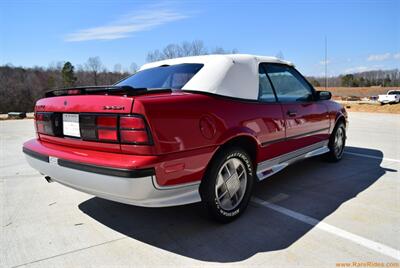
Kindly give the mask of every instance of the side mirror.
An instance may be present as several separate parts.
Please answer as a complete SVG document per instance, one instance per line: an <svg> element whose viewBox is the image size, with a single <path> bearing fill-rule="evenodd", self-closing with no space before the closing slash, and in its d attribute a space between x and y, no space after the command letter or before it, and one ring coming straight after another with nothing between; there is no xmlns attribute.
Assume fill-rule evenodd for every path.
<svg viewBox="0 0 400 268"><path fill-rule="evenodd" d="M316 92L317 96L317 99L320 100L330 100L332 96L331 92L327 91L318 91Z"/></svg>

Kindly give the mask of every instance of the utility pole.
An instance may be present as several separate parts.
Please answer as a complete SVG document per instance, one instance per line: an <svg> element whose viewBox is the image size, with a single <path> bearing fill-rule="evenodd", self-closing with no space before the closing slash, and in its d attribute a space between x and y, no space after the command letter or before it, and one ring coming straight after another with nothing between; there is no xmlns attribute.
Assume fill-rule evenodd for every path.
<svg viewBox="0 0 400 268"><path fill-rule="evenodd" d="M327 58L327 38L325 35L325 90L327 90L328 84L328 80L327 73L328 69L327 67L328 63Z"/></svg>

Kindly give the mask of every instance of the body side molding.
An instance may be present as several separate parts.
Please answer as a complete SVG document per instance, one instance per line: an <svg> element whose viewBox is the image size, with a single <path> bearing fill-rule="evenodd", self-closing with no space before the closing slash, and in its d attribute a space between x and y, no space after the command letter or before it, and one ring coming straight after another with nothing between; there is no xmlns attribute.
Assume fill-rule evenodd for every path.
<svg viewBox="0 0 400 268"><path fill-rule="evenodd" d="M289 165L297 161L311 157L323 154L329 151L328 144L328 139L323 141L319 142L306 147L300 149L277 157L261 162L257 166L257 177L259 181L263 180L267 178L280 171Z"/></svg>

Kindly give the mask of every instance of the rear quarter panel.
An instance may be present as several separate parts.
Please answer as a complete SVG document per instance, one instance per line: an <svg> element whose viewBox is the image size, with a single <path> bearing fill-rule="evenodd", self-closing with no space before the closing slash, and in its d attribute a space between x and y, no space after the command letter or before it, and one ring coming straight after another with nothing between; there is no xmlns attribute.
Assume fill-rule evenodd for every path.
<svg viewBox="0 0 400 268"><path fill-rule="evenodd" d="M164 185L188 182L201 179L210 160L220 145L238 136L246 136L252 138L261 149L261 143L284 137L284 123L281 109L279 105L272 107L255 102L242 101L211 95L180 92L162 96L145 96L135 99L132 113L144 114L149 124L154 142L155 153L163 157L165 161L156 167L157 180L159 184ZM280 153L278 145L274 145L266 150L259 150L257 162L270 158Z"/></svg>
<svg viewBox="0 0 400 268"><path fill-rule="evenodd" d="M248 136L253 138L260 146L262 142L278 139L282 137L284 130L284 123L280 106L274 108L255 102L238 100L210 95L185 93L176 93L175 95L153 98L149 97L139 98L134 102L133 113L139 113L144 114L150 126L154 141L157 154L163 154L196 149L200 148L220 145L233 138L239 136Z"/></svg>

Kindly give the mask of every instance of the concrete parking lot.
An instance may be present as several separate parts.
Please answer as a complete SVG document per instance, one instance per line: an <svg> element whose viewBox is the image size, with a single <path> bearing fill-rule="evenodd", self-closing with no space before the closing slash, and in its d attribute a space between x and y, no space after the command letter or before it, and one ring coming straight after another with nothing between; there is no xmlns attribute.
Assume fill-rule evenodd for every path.
<svg viewBox="0 0 400 268"><path fill-rule="evenodd" d="M400 115L357 113L350 113L350 122L346 152L342 161L335 164L325 162L318 158L310 159L296 164L257 185L253 199L247 212L239 220L227 225L221 225L206 218L198 204L178 207L154 209L136 207L100 199L68 188L56 183L47 183L42 176L28 166L21 151L22 142L34 136L33 124L31 120L0 121L1 146L0 202L1 206L0 267L31 266L35 267L58 266L68 267L81 266L167 266L172 267L187 266L235 265L273 267L335 267L349 263L375 262L400 266Z"/></svg>

